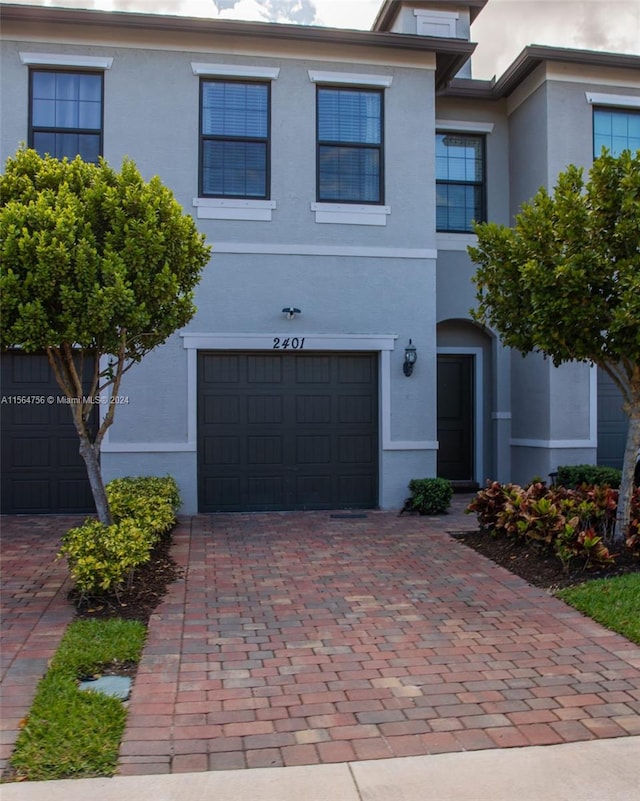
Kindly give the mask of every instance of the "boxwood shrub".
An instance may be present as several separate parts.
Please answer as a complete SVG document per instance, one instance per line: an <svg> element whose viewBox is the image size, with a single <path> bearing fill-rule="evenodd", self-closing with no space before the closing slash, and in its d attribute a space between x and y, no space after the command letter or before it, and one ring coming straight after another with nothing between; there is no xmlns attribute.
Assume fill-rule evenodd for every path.
<svg viewBox="0 0 640 801"><path fill-rule="evenodd" d="M453 493L452 483L442 478L423 478L421 479L412 479L409 484L411 495L407 502L407 509L423 515L440 514L446 512L449 507Z"/></svg>
<svg viewBox="0 0 640 801"><path fill-rule="evenodd" d="M105 487L114 521L113 525L108 526L89 518L82 526L71 529L64 535L59 556L66 556L71 575L78 589L85 596L98 596L106 594L117 594L124 586L131 586L137 568L149 561L153 549L160 537L171 529L175 523L175 515L180 503L179 492L175 480L170 477L127 477L112 481Z"/></svg>
<svg viewBox="0 0 640 801"><path fill-rule="evenodd" d="M577 465L558 466L557 473L556 483L566 487L573 488L580 486L584 484L594 486L594 485L601 486L605 484L615 489L619 488L621 480L621 471L615 468L609 467L585 464Z"/></svg>

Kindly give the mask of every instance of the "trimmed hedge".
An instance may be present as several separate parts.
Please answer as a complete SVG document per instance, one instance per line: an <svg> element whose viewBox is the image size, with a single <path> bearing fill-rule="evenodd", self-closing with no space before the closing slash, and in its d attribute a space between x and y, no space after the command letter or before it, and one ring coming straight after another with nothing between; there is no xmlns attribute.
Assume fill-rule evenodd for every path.
<svg viewBox="0 0 640 801"><path fill-rule="evenodd" d="M172 528L175 523L175 515L180 503L179 492L175 480L170 477L127 477L112 481L105 487L114 521L113 525L107 526L96 520L88 519L82 526L69 530L63 537L59 557L66 556L71 575L77 587L84 595L95 596L113 593L117 595L123 587L132 585L136 568L149 561L153 548L161 536Z"/></svg>
<svg viewBox="0 0 640 801"><path fill-rule="evenodd" d="M446 512L449 507L453 493L452 483L442 478L423 478L421 479L412 479L409 484L409 488L412 494L407 500L406 508L411 511L415 511L422 515L440 514Z"/></svg>
<svg viewBox="0 0 640 801"><path fill-rule="evenodd" d="M615 468L595 465L581 464L583 465L576 465L558 466L557 473L556 483L566 487L573 488L578 487L584 484L593 486L595 485L599 486L606 485L615 489L619 488L621 481L621 471Z"/></svg>

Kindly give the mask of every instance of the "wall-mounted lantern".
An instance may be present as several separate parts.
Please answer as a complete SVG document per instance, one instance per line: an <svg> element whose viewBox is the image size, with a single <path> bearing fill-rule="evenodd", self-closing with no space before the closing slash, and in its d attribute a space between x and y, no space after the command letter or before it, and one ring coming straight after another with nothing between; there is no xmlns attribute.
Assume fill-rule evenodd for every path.
<svg viewBox="0 0 640 801"><path fill-rule="evenodd" d="M411 338L408 345L405 349L404 356L403 371L405 376L410 377L412 374L414 366L417 360L417 352L416 347L412 343Z"/></svg>

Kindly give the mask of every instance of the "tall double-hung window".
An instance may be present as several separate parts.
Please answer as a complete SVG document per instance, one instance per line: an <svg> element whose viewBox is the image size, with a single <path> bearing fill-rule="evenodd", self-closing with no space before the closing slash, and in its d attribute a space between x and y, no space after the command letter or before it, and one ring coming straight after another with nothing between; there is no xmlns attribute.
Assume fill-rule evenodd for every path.
<svg viewBox="0 0 640 801"><path fill-rule="evenodd" d="M202 79L201 84L200 166L200 195L204 197L216 197L264 199L269 198L269 174L270 84L266 82L214 79Z"/></svg>
<svg viewBox="0 0 640 801"><path fill-rule="evenodd" d="M634 153L640 149L640 109L594 108L594 157L600 156L603 147L607 148L611 155L617 158L626 148Z"/></svg>
<svg viewBox="0 0 640 801"><path fill-rule="evenodd" d="M383 194L383 95L381 90L345 87L317 86L317 198L319 202L379 204L384 203Z"/></svg>
<svg viewBox="0 0 640 801"><path fill-rule="evenodd" d="M57 158L81 156L85 161L96 162L102 153L103 131L103 73L64 71L45 69L31 69L30 77L29 145L43 155L48 154Z"/></svg>
<svg viewBox="0 0 640 801"><path fill-rule="evenodd" d="M483 136L463 133L436 133L436 227L438 231L468 233L473 231L472 222L485 222L485 142Z"/></svg>

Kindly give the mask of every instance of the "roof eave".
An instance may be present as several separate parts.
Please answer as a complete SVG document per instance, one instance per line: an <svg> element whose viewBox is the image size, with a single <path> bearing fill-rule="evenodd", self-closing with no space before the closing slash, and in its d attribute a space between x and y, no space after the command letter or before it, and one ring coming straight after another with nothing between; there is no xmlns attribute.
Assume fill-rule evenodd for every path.
<svg viewBox="0 0 640 801"><path fill-rule="evenodd" d="M115 27L184 33L200 32L223 37L241 36L248 39L294 40L327 44L401 50L436 54L436 88L440 89L446 85L474 52L476 45L461 39L445 39L379 31L367 31L287 24L214 19L102 10L8 4L2 3L2 20L46 25L59 24L76 25L108 25Z"/></svg>

